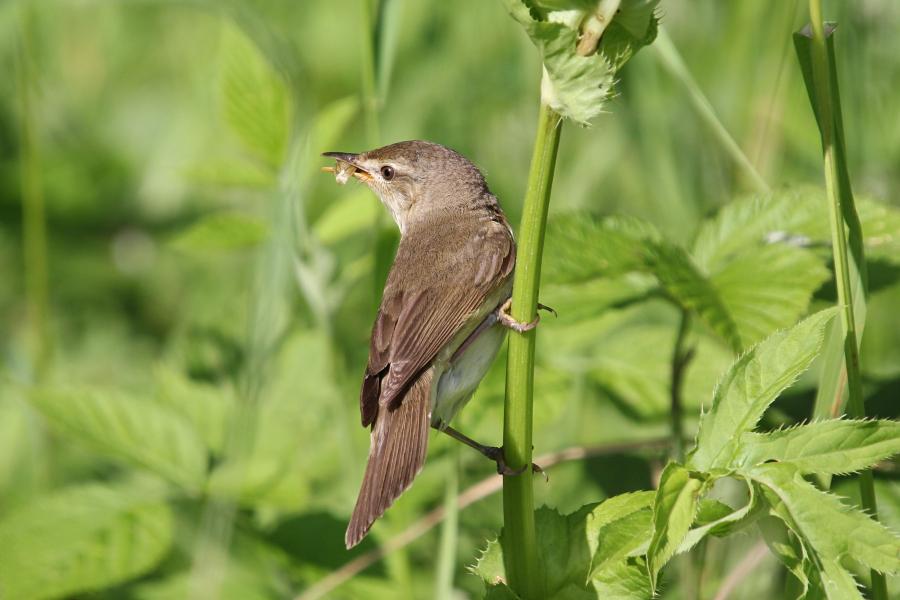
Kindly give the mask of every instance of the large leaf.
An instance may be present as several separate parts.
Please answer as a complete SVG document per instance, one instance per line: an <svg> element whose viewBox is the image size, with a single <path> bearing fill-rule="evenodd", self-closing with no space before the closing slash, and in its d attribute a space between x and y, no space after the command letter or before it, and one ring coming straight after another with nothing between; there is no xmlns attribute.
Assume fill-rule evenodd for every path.
<svg viewBox="0 0 900 600"><path fill-rule="evenodd" d="M829 420L767 433L746 433L742 436L739 453L735 461L738 468L746 468L772 461L789 464L802 473L846 474L867 468L900 452L900 422L884 420L880 421Z"/></svg>
<svg viewBox="0 0 900 600"><path fill-rule="evenodd" d="M206 450L198 434L183 417L163 405L119 393L97 390L40 390L33 395L32 402L42 414L68 436L87 443L104 453L150 470L191 491L199 491L204 485L208 458Z"/></svg>
<svg viewBox="0 0 900 600"><path fill-rule="evenodd" d="M773 244L760 247L749 247L746 252L734 258L710 276L712 285L734 324L740 349L750 346L777 329L788 326L806 312L813 294L829 277L829 272L822 260L809 250L782 244Z"/></svg>
<svg viewBox="0 0 900 600"><path fill-rule="evenodd" d="M221 80L224 118L226 122L242 143L245 150L271 169L276 170L282 163L291 131L291 120L292 106L287 86L281 76L272 67L257 46L239 29L230 26L225 28L223 36L223 64Z"/></svg>
<svg viewBox="0 0 900 600"><path fill-rule="evenodd" d="M652 42L656 35L657 22L654 13L658 0L622 0L618 13L608 25L600 38L597 52L588 56L581 56L576 51L581 33L580 29L597 7L583 4L566 6L575 10L549 11L532 10L524 0L503 0L511 14L523 27L540 53L545 73L542 88L542 101L565 117L585 125L602 111L603 103L612 95L615 72L640 48Z"/></svg>
<svg viewBox="0 0 900 600"><path fill-rule="evenodd" d="M770 463L752 468L747 472L748 476L763 485L767 500L776 510L788 515L807 550L815 553L823 563L832 562L834 569L824 571L829 579L840 582L842 577L835 569L846 570L846 559L852 559L860 564L883 573L894 574L900 572L900 538L885 527L861 511L847 506L835 495L821 491L805 480L797 469L787 464ZM830 585L822 576L826 587Z"/></svg>
<svg viewBox="0 0 900 600"><path fill-rule="evenodd" d="M622 280L624 275L651 275L656 279L663 294L683 308L696 314L737 353L779 328L791 325L806 311L813 293L829 276L821 258L810 250L785 243L765 244L762 233L733 248L729 235L738 224L756 213L752 210L738 210L729 218L714 221L719 227L709 227L701 237L707 241L697 242L698 262L681 247L666 241L648 224L632 218L610 218L599 220L590 215L580 214L563 215L550 221L545 281L555 283L581 283L603 278ZM653 291L645 287L642 292L645 296ZM733 237L742 238L743 232Z"/></svg>
<svg viewBox="0 0 900 600"><path fill-rule="evenodd" d="M39 499L8 515L0 524L0 597L19 600L70 597L124 582L149 571L168 553L173 541L173 521L171 511L158 493L141 489L117 488L92 485L71 488Z"/></svg>
<svg viewBox="0 0 900 600"><path fill-rule="evenodd" d="M764 412L780 393L794 382L809 366L820 350L826 326L835 315L835 309L829 309L812 315L789 330L775 333L743 355L727 371L714 392L711 411L701 417L696 446L690 457L688 466L704 471L729 467L738 449L740 437L743 433L752 430Z"/></svg>
<svg viewBox="0 0 900 600"><path fill-rule="evenodd" d="M699 499L705 484L704 480L677 463L670 462L663 471L653 508L653 534L647 554L647 565L652 589L656 589L657 576L660 570L676 552L686 537L694 520L699 503Z"/></svg>

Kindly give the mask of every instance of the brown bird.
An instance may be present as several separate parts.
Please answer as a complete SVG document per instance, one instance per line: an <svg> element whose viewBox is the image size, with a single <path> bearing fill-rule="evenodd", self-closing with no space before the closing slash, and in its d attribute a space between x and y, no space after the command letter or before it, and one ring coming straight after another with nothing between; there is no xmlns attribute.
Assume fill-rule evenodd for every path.
<svg viewBox="0 0 900 600"><path fill-rule="evenodd" d="M471 397L495 357L505 335L504 326L526 332L538 322L523 324L512 319L508 313L515 259L515 243L510 226L479 170L465 157L441 145L423 141L405 141L359 154L328 152L323 155L337 159L336 168L324 167L342 183L352 176L366 184L387 207L401 231L401 240L387 280L371 336L369 356L360 397L361 425L372 428L369 457L358 499L344 539L349 549L361 541L375 521L412 482L424 464L430 426L443 431L496 461L499 473L513 474L504 462L501 448L483 446L448 426L454 416Z"/></svg>

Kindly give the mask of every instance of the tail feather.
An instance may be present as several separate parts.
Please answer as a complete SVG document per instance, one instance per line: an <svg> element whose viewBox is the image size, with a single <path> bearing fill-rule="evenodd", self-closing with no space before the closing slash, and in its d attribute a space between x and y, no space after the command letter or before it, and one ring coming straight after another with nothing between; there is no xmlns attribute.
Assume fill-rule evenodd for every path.
<svg viewBox="0 0 900 600"><path fill-rule="evenodd" d="M426 455L430 420L430 404L431 370L428 370L410 387L400 406L395 409L384 408L379 411L371 436L371 444L367 466L356 505L345 535L345 542L348 549L356 545L365 537L372 525L410 485L423 466Z"/></svg>

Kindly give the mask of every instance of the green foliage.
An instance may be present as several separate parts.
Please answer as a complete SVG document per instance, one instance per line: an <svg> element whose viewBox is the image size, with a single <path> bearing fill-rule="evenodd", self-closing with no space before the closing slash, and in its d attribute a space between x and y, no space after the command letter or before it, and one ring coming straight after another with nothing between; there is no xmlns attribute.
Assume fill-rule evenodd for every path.
<svg viewBox="0 0 900 600"><path fill-rule="evenodd" d="M648 586L641 561L630 557L643 545L651 529L651 507L653 492L639 492L615 497L601 503L587 506L568 516L563 516L551 509L541 508L536 513L537 536L540 541L540 560L546 574L545 590L548 598L561 600L571 598L645 598ZM507 587L503 559L504 536L501 531L500 537L488 544L474 569L488 587L488 597L513 598L518 597Z"/></svg>
<svg viewBox="0 0 900 600"><path fill-rule="evenodd" d="M892 421L829 420L766 433L745 433L740 437L741 460L748 464L761 464L775 460L793 467L801 474L820 473L833 475L853 473L900 453L900 423Z"/></svg>
<svg viewBox="0 0 900 600"><path fill-rule="evenodd" d="M792 240L812 234L827 235L827 221L820 230L815 194L785 193L735 202L701 225L691 252L665 240L650 224L633 219L609 218L600 220L584 214L563 215L550 222L546 279L550 283L567 284L619 276L626 273L645 273L656 277L660 292L685 309L694 312L738 353L777 329L793 323L806 309L814 292L829 276L821 258L808 249L794 245Z"/></svg>
<svg viewBox="0 0 900 600"><path fill-rule="evenodd" d="M691 314L681 398L685 433L735 422L712 414L713 392L739 354L765 360L755 346L835 299L815 123L787 52L786 35L797 23L793 3L749 1L658 5L666 32L724 128L764 181L789 188L745 197L749 181L699 119L688 96L652 47L621 63L656 32L655 0L623 2L594 54L584 59L572 53L599 0L372 2L379 78L372 103L360 99L360 34L356 9L328 0L217 3L6 3L0 6L0 60L12 70L0 83L0 584L0 598L46 598L297 598L318 583L340 581L343 566L375 550L387 557L323 594L328 598L419 598L434 592L436 534L430 530L399 552L395 544L423 531L414 524L442 501L450 440L432 433L425 469L353 554L341 544L369 441L356 407L374 308L372 264L389 262L391 249L374 230L391 219L364 185L336 186L319 154L414 138L445 142L477 163L516 229L540 71L531 42L546 56L548 92L598 129L565 131L554 185L540 299L560 314L544 316L536 337L534 454L570 448L589 456L549 467L550 483L533 482L547 543L556 598L650 598L652 567L660 600L685 597L696 582L710 599L762 538L774 556L756 564L732 595L773 599L855 597L871 566L895 572L900 495L891 458L897 451L900 230L900 135L893 134L898 98L897 15L892 0L826 4L841 23L835 38L849 154L871 278L861 355L864 390L878 420L825 419L842 384L840 343L831 363L824 353L757 419L745 419L725 453L718 443L697 455L731 454L721 467L708 470L683 460L666 468L665 496L651 492L669 434L674 345L683 308ZM491 544L474 577L464 573L486 533L502 526L497 502L491 497L460 510L452 596L509 598L501 545ZM26 257L22 199L45 196L47 331L35 332L24 287L41 273ZM482 443L497 444L505 384L503 354L455 425ZM881 528L859 511L858 471L874 464ZM461 494L493 475L493 466L462 448L459 476ZM33 362L36 333L52 341L46 370ZM759 411L761 387L747 378L742 406ZM379 141L368 139L362 111L379 120ZM525 6L525 33L506 13ZM808 485L834 475L831 495ZM817 392L824 400L821 414L808 411ZM761 363L740 368L770 377Z"/></svg>
<svg viewBox="0 0 900 600"><path fill-rule="evenodd" d="M121 393L102 390L48 390L37 391L32 398L33 404L49 420L68 436L88 444L106 454L149 470L188 490L200 491L204 485L208 458L206 449L197 433L182 416L160 404Z"/></svg>
<svg viewBox="0 0 900 600"><path fill-rule="evenodd" d="M148 486L92 484L66 488L10 513L0 523L0 593L5 598L28 600L69 597L116 585L145 573L155 567L168 552L173 542L174 528L172 511L158 490Z"/></svg>
<svg viewBox="0 0 900 600"><path fill-rule="evenodd" d="M705 485L703 478L695 475L677 463L669 463L662 473L654 504L653 517L653 533L647 553L647 565L650 577L651 588L655 589L657 584L657 576L660 569L675 553L686 536L697 514L699 499Z"/></svg>
<svg viewBox="0 0 900 600"><path fill-rule="evenodd" d="M224 119L243 145L245 151L273 171L282 164L292 129L292 104L285 82L261 53L258 47L245 36L243 32L232 26L227 26L223 31L224 64L221 77Z"/></svg>
<svg viewBox="0 0 900 600"><path fill-rule="evenodd" d="M671 461L663 471L656 493L625 494L596 505L589 505L565 517L544 508L538 511L538 535L542 563L547 565L547 592L551 598L649 598L657 588L659 573L675 554L689 551L708 535L727 536L757 522L774 552L801 581L805 589L820 590L830 598L860 597L848 560L890 575L900 570L900 537L864 513L845 505L837 496L814 488L801 475L846 473L867 468L900 452L900 428L895 421L825 421L767 433L752 431L771 403L807 369L820 351L825 330L836 314L835 308L816 313L788 330L775 332L745 353L727 370L714 393L710 409L701 419L696 444L685 466ZM517 597L505 587L502 555L503 533L498 540L490 543L475 568L488 587L488 597ZM747 498L739 508L705 497L719 480L728 478L742 482Z"/></svg>
<svg viewBox="0 0 900 600"><path fill-rule="evenodd" d="M266 237L267 228L265 223L246 215L235 213L219 213L206 216L175 236L171 242L172 246L182 252L201 255L219 252L240 250L256 246Z"/></svg>
<svg viewBox="0 0 900 600"><path fill-rule="evenodd" d="M769 405L809 367L821 348L825 328L837 312L832 309L817 313L788 331L777 332L743 355L725 374L714 392L711 410L701 417L696 447L689 459L689 465L704 471L726 468L734 458L738 448L741 434L753 429Z"/></svg>
<svg viewBox="0 0 900 600"><path fill-rule="evenodd" d="M617 15L606 26L596 50L588 55L580 55L576 51L583 26L596 8L585 2L546 3L542 7L550 10L542 11L532 10L524 0L504 0L507 8L513 17L525 30L540 53L545 75L542 85L542 102L564 117L586 126L590 120L600 114L605 101L612 95L616 72L636 51L652 42L656 35L657 19L654 13L658 0L623 0Z"/></svg>

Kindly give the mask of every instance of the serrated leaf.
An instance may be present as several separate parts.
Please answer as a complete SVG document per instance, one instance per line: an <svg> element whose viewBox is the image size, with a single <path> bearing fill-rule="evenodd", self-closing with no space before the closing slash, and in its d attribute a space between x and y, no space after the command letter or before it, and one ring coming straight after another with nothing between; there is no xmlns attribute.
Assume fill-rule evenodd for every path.
<svg viewBox="0 0 900 600"><path fill-rule="evenodd" d="M593 507L585 516L585 532L591 557L590 572L591 578L597 578L623 560L646 541L651 533L651 507L656 494L651 491L624 494L612 497Z"/></svg>
<svg viewBox="0 0 900 600"><path fill-rule="evenodd" d="M598 219L591 214L569 213L552 218L548 223L545 264L542 277L543 282L564 284L585 282L600 277L612 277L635 271L648 271L642 242L646 240L659 240L661 235L649 224L634 218L622 217Z"/></svg>
<svg viewBox="0 0 900 600"><path fill-rule="evenodd" d="M740 349L750 346L777 329L788 326L807 311L813 293L830 277L830 273L821 260L811 251L783 244L774 244L760 247L749 247L746 252L730 261L710 276L711 283L734 324Z"/></svg>
<svg viewBox="0 0 900 600"><path fill-rule="evenodd" d="M647 554L647 565L652 589L656 590L657 576L660 570L675 553L687 535L694 520L701 494L704 488L704 481L681 465L671 462L663 470L653 509L653 533Z"/></svg>
<svg viewBox="0 0 900 600"><path fill-rule="evenodd" d="M592 580L591 585L596 595L596 600L649 600L654 596L650 581L647 576L647 567L641 558L632 558L624 562L615 563L613 567L605 570L600 573Z"/></svg>
<svg viewBox="0 0 900 600"><path fill-rule="evenodd" d="M809 250L783 243L764 245L762 238L733 249L723 256L711 261L719 235L729 234L737 219L726 220L724 231L707 231L706 236L711 240L700 246L702 263L698 263L681 247L664 240L656 230L637 219L609 218L601 220L585 214L571 214L551 219L548 231L548 249L544 280L551 283L583 283L599 277L621 279L626 273L633 275L646 274L655 277L665 295L680 306L695 313L737 353L778 328L789 326L806 311L813 293L830 276L822 260ZM742 219L754 211L739 211Z"/></svg>
<svg viewBox="0 0 900 600"><path fill-rule="evenodd" d="M221 82L223 113L226 122L242 143L245 150L271 169L276 170L283 160L291 130L291 102L287 87L283 79L272 67L259 49L241 30L228 25L223 32L223 64Z"/></svg>
<svg viewBox="0 0 900 600"><path fill-rule="evenodd" d="M790 464L802 473L846 474L865 469L900 452L900 423L890 420L829 420L767 433L746 433L742 436L739 453L735 462L737 468L748 468L771 461Z"/></svg>
<svg viewBox="0 0 900 600"><path fill-rule="evenodd" d="M32 404L66 435L88 444L106 454L152 471L187 490L198 491L204 486L208 458L206 450L199 436L186 420L165 406L119 393L97 390L38 390L32 397Z"/></svg>
<svg viewBox="0 0 900 600"><path fill-rule="evenodd" d="M225 212L208 215L203 217L176 235L170 242L171 246L180 251L193 254L206 254L247 249L255 246L265 239L267 234L267 225L262 221L245 214L230 212Z"/></svg>
<svg viewBox="0 0 900 600"><path fill-rule="evenodd" d="M668 297L684 308L695 312L718 334L738 351L742 346L737 326L713 283L696 266L683 248L665 241L651 225L638 219L617 217L600 220L586 214L571 214L551 220L548 230L548 254L545 271L548 282L562 283L583 282L598 277L615 277L631 272L647 273L655 277Z"/></svg>
<svg viewBox="0 0 900 600"><path fill-rule="evenodd" d="M865 566L887 574L900 573L900 538L864 513L846 505L835 495L819 490L804 479L798 470L787 464L770 463L751 468L747 475L764 486L767 499L774 508L783 510L790 518L807 551L814 552L823 562L830 561L845 571L842 561L849 557ZM841 586L842 577L836 572L829 572L829 579ZM827 590L829 583L823 578L823 583Z"/></svg>
<svg viewBox="0 0 900 600"><path fill-rule="evenodd" d="M798 376L806 370L820 351L826 325L833 319L837 309L832 308L812 315L788 330L775 333L750 350L733 364L716 387L711 410L701 417L696 446L689 457L688 466L703 471L726 467L732 463L742 434L753 429L764 412L780 393L794 382Z"/></svg>
<svg viewBox="0 0 900 600"><path fill-rule="evenodd" d="M599 41L597 52L589 56L581 56L576 53L580 32L578 28L590 12L582 5L579 10L558 12L534 11L522 0L504 0L509 12L523 27L540 53L545 72L541 100L563 116L584 125L601 112L603 104L611 94L616 71L640 48L652 42L656 34L656 19L654 12L658 0L622 0L620 7L621 23L617 15L608 25Z"/></svg>
<svg viewBox="0 0 900 600"><path fill-rule="evenodd" d="M5 598L27 600L80 596L86 593L125 582L147 572L160 562L173 544L173 520L171 511L159 495L141 490L90 485L70 488L38 499L8 515L0 524L0 595Z"/></svg>

